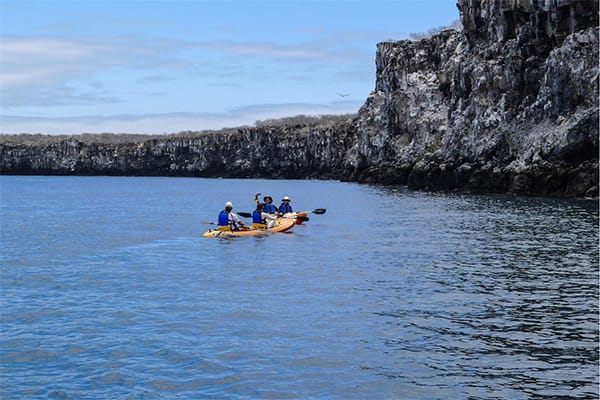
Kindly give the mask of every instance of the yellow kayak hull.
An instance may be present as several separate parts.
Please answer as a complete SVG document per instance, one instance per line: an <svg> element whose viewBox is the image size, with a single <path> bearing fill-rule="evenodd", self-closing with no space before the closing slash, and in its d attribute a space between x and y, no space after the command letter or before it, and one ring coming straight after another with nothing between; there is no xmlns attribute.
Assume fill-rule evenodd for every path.
<svg viewBox="0 0 600 400"><path fill-rule="evenodd" d="M235 231L225 231L217 229L212 229L205 232L202 236L208 238L221 237L225 238L230 237L256 236L267 235L271 233L284 232L288 231L293 228L295 224L295 220L287 218L279 218L275 221L275 225L271 228L267 229L259 229L251 228L243 230Z"/></svg>

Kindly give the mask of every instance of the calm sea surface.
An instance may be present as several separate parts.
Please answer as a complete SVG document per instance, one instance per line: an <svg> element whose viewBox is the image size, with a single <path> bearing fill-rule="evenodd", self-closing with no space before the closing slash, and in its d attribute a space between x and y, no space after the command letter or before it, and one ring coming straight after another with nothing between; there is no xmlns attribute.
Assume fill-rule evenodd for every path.
<svg viewBox="0 0 600 400"><path fill-rule="evenodd" d="M5 399L482 399L598 398L599 326L599 261L598 202L587 201L421 193L403 189L327 181L246 180L108 177L1 177L0 398ZM236 211L252 211L255 192L272 195L277 201L287 194L297 210L328 209L325 215L310 215L310 221L288 233L258 238L202 239L226 201L232 201Z"/></svg>

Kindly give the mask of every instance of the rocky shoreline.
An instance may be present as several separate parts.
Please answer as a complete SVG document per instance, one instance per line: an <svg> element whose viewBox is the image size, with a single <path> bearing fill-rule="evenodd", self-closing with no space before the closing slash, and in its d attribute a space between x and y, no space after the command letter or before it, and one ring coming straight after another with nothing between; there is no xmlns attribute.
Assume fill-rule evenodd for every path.
<svg viewBox="0 0 600 400"><path fill-rule="evenodd" d="M598 1L578 0L511 1L491 0L458 0L463 31L448 30L423 40L378 43L376 58L377 73L375 88L356 116L339 117L337 121L298 123L278 123L213 132L193 132L162 137L114 136L58 137L1 135L0 140L0 174L149 175L219 177L338 179L351 181L406 185L416 189L506 193L543 196L576 197L598 197L599 114Z"/></svg>

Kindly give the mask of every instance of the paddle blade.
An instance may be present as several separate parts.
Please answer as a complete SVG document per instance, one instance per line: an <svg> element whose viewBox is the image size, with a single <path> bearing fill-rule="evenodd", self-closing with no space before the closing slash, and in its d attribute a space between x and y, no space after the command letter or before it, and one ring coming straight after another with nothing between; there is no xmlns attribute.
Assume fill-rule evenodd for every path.
<svg viewBox="0 0 600 400"><path fill-rule="evenodd" d="M320 208L313 210L312 213L317 214L323 214L327 211L326 210L325 208Z"/></svg>
<svg viewBox="0 0 600 400"><path fill-rule="evenodd" d="M238 212L237 214L242 217L248 218L252 217L252 214L248 212Z"/></svg>

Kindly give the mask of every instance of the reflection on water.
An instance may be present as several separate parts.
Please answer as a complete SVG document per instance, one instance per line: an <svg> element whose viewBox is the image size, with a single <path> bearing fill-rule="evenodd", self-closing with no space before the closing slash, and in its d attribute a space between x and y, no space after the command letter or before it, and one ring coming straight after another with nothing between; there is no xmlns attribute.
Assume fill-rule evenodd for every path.
<svg viewBox="0 0 600 400"><path fill-rule="evenodd" d="M411 192L403 189L330 182L186 179L2 177L2 232L0 383L3 398L340 398L463 399L598 398L599 333L598 328L598 206L596 202ZM251 207L253 192L290 195L299 209L328 208L326 215L311 215L311 220L287 235L227 240L200 239L204 221L213 219L224 198Z"/></svg>

